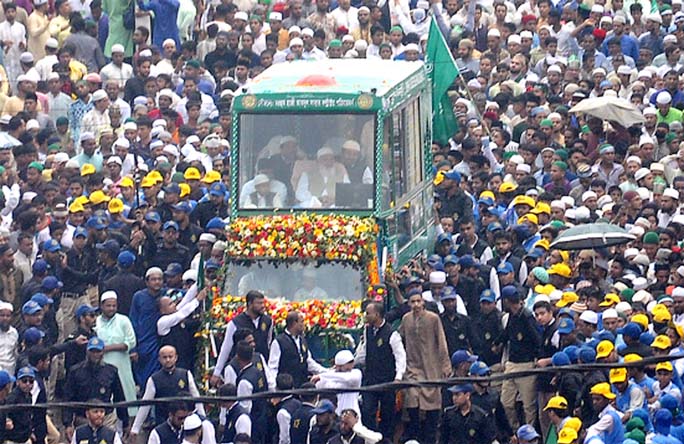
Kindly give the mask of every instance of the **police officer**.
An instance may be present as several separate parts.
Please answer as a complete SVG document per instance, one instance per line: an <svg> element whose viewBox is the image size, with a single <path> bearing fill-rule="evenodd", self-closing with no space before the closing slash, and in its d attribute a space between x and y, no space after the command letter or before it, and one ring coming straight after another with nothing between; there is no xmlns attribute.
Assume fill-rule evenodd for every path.
<svg viewBox="0 0 684 444"><path fill-rule="evenodd" d="M315 425L312 426L309 433L307 442L310 444L327 444L330 440L339 435L338 419L335 412L335 405L329 399L322 399L312 411L315 416Z"/></svg>
<svg viewBox="0 0 684 444"><path fill-rule="evenodd" d="M327 370L312 358L307 342L304 335L304 315L296 311L291 311L286 318L286 326L284 332L278 335L271 345L271 349L268 363L271 371L276 374L287 373L293 377L295 387L299 387L309 379L309 373L318 374Z"/></svg>
<svg viewBox="0 0 684 444"><path fill-rule="evenodd" d="M479 347L474 350L478 355L480 359L490 366L500 366L501 358L501 351L491 346L491 342L502 334L503 330L501 319L502 315L496 305L496 296L490 289L486 289L481 293L479 298L480 306L479 313L475 316L473 329L478 332L482 339L479 344Z"/></svg>
<svg viewBox="0 0 684 444"><path fill-rule="evenodd" d="M278 429L277 440L278 444L290 444L290 430L292 415L301 405L301 401L292 395L287 395L281 398L274 399L276 415L275 414ZM279 375L276 380L276 389L279 391L293 390L293 380L291 375L284 373ZM272 441L277 442L274 438Z"/></svg>
<svg viewBox="0 0 684 444"><path fill-rule="evenodd" d="M363 376L363 386L372 385L402 380L406 369L406 353L400 336L384 318L385 311L383 303L373 302L366 306L366 325L359 345L356 351L355 362L361 365L365 365ZM363 392L362 412L363 422L366 426L379 431L385 436L392 436L394 428L394 416L396 395L394 391L385 391L381 392ZM376 423L378 406L380 410L380 422Z"/></svg>
<svg viewBox="0 0 684 444"><path fill-rule="evenodd" d="M252 423L248 410L236 401L220 402L220 407L226 409L225 416L225 424L221 440L220 442L225 444L234 442L236 435L241 434L245 434L251 437ZM219 387L217 394L221 397L233 397L237 396L237 389L234 384L228 383Z"/></svg>
<svg viewBox="0 0 684 444"><path fill-rule="evenodd" d="M313 412L316 407L316 403L318 399L318 395L314 394L302 394L299 396L301 403L299 407L291 416L290 431L290 442L294 444L299 443L307 442L307 440L312 420L315 415ZM314 389L315 387L314 383L307 382L301 386L301 389Z"/></svg>
<svg viewBox="0 0 684 444"><path fill-rule="evenodd" d="M86 359L80 363L71 368L67 378L65 389L65 400L73 402L85 402L91 399L98 399L106 403L126 401L117 370L115 366L103 362L105 344L99 337L93 337L88 341ZM75 427L85 422L85 412L81 409L64 409L63 420L68 438L71 439ZM125 430L128 426L128 412L126 407L117 409L115 417L109 408L103 423L109 426L114 426L117 418L122 421Z"/></svg>
<svg viewBox="0 0 684 444"><path fill-rule="evenodd" d="M142 400L158 399L161 398L176 397L183 392L189 392L192 396L196 397L200 396L193 375L189 370L176 367L178 356L176 350L173 346L168 345L160 348L159 353L159 361L162 368L156 372L147 380ZM145 420L146 420L151 408L150 406L142 406L137 413L131 431L131 435L135 435L139 433ZM167 408L164 404L159 404L155 406L155 424L159 425L168 418L169 414ZM204 416L203 406L199 403L197 407L201 415Z"/></svg>
<svg viewBox="0 0 684 444"><path fill-rule="evenodd" d="M177 223L173 221L168 221L163 224L162 241L157 246L156 254L153 260L153 264L163 270L167 268L169 264L175 262L180 264L185 270L189 267L191 256L188 248L178 242L179 232L179 227Z"/></svg>
<svg viewBox="0 0 684 444"><path fill-rule="evenodd" d="M452 287L445 287L440 300L444 308L444 312L440 316L441 322L445 333L449 355L450 357L457 350L463 349L468 350L476 349L477 337L473 329L469 318L466 316L457 312L457 295Z"/></svg>
<svg viewBox="0 0 684 444"><path fill-rule="evenodd" d="M193 256L197 253L199 237L202 233L202 229L197 225L191 222L190 215L193 211L193 209L189 202L184 201L177 204L172 207L173 220L178 224L179 229L178 242L182 245L189 249L191 255Z"/></svg>
<svg viewBox="0 0 684 444"><path fill-rule="evenodd" d="M87 402L95 404L86 408L85 413L87 420L87 424L77 427L71 440L72 444L84 442L94 442L100 444L122 444L122 441L117 431L113 428L107 427L104 422L106 412L105 407L100 399L92 399Z"/></svg>
<svg viewBox="0 0 684 444"><path fill-rule="evenodd" d="M252 362L254 349L245 341L241 341L236 346L236 355L240 369L237 379L237 393L241 396L249 396L258 393L264 392L268 390L267 380L264 370L259 370ZM241 405L248 411L252 422L252 427L251 436L253 444L264 444L266 439L267 425L267 400L264 398L255 398L257 399L241 401Z"/></svg>
<svg viewBox="0 0 684 444"><path fill-rule="evenodd" d="M84 304L77 308L75 313L78 325L76 330L69 335L65 341L65 354L64 361L67 374L70 369L77 364L84 361L86 357L86 353L87 343L81 339L85 338L89 340L97 335L94 329L96 322L96 316L97 308ZM75 340L79 337L79 341Z"/></svg>
<svg viewBox="0 0 684 444"><path fill-rule="evenodd" d="M168 416L167 420L155 427L150 434L148 440L148 444L180 444L183 422L187 416L191 414L193 408L188 402L182 401L174 401L167 404Z"/></svg>
<svg viewBox="0 0 684 444"><path fill-rule="evenodd" d="M263 355L256 351L253 352L253 364L260 370L265 370L268 382L269 389L275 388L275 375L271 372ZM225 383L235 384L240 370L237 359L234 354L224 370L223 378ZM256 344L252 333L249 329L241 328L236 330L233 336L233 341L236 345L240 341L244 340L254 348ZM233 347L232 352L236 351L236 347Z"/></svg>
<svg viewBox="0 0 684 444"><path fill-rule="evenodd" d="M209 188L209 200L205 201L199 203L192 215L193 219L199 222L201 226L206 226L209 220L215 217L224 218L228 217L228 206L225 200L226 188L224 184L219 181L212 184Z"/></svg>
<svg viewBox="0 0 684 444"><path fill-rule="evenodd" d="M491 443L495 438L495 427L492 418L481 408L473 404L470 397L473 389L470 384L463 384L454 386L447 389L451 392L453 405L445 409L441 430L441 444L478 444Z"/></svg>
<svg viewBox="0 0 684 444"><path fill-rule="evenodd" d="M18 408L7 411L7 419L11 420L13 426L12 429L6 429L3 437L8 441L19 443L28 443L32 433L37 432L40 426L45 427L45 413L43 409L32 410L28 408L22 408L21 406L30 406L32 403L32 397L31 393L35 380L35 371L30 367L22 367L17 374L17 383L6 399L6 404L11 405L17 405Z"/></svg>
<svg viewBox="0 0 684 444"><path fill-rule="evenodd" d="M255 345L254 349L268 359L270 345L273 338L273 322L271 317L266 313L264 304L265 298L263 294L253 290L246 293L246 310L232 319L226 327L224 338L214 371L210 381L214 386L218 385L223 370L230 357L233 346L233 335L237 329L245 328L251 331L255 341Z"/></svg>

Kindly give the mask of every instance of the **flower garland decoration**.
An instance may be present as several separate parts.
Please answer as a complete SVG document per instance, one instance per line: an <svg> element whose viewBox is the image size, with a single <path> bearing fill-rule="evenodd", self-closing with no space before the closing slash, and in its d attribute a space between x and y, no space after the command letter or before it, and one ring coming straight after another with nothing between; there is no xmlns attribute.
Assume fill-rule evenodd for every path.
<svg viewBox="0 0 684 444"><path fill-rule="evenodd" d="M348 262L357 265L368 264L375 256L378 227L374 219L335 214L321 214L299 213L283 215L266 215L238 218L232 221L227 231L227 246L226 255L229 260L247 260L254 259L340 261Z"/></svg>

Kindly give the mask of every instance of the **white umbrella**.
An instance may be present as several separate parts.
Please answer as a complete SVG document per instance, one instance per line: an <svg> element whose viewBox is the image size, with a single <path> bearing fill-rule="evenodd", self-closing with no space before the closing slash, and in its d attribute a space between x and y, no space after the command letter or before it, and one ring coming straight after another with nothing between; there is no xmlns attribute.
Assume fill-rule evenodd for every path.
<svg viewBox="0 0 684 444"><path fill-rule="evenodd" d="M6 132L0 132L0 148L6 148L10 147L19 146L23 144L18 140Z"/></svg>
<svg viewBox="0 0 684 444"><path fill-rule="evenodd" d="M616 122L626 128L630 127L637 124L643 124L645 120L642 114L636 107L626 100L618 97L604 96L605 97L588 98L581 101L569 111L573 113L587 114L600 119Z"/></svg>

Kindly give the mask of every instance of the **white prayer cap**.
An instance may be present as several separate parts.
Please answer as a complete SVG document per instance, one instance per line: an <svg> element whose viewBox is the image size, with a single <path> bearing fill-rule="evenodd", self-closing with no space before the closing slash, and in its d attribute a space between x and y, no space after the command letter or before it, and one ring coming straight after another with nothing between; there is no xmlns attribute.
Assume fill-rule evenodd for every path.
<svg viewBox="0 0 684 444"><path fill-rule="evenodd" d="M114 291L106 291L101 295L100 300L102 302L106 301L104 300L112 299L117 300L118 298L117 293Z"/></svg>

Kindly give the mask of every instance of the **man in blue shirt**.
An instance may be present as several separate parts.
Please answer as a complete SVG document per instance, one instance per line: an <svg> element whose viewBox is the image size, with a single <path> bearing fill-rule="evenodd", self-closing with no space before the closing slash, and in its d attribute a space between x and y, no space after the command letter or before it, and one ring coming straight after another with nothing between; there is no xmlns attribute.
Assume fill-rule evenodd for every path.
<svg viewBox="0 0 684 444"><path fill-rule="evenodd" d="M622 53L630 57L635 61L639 59L639 45L636 38L624 33L624 29L626 21L625 17L617 14L613 21L613 34L605 39L602 46L603 53L607 56L609 55L608 48L608 42L614 39L618 39L621 45Z"/></svg>

